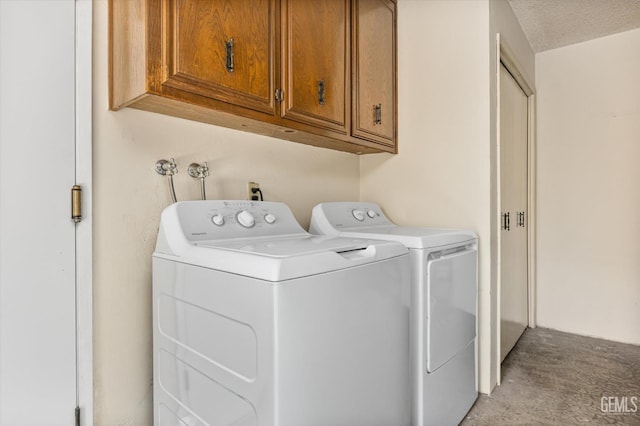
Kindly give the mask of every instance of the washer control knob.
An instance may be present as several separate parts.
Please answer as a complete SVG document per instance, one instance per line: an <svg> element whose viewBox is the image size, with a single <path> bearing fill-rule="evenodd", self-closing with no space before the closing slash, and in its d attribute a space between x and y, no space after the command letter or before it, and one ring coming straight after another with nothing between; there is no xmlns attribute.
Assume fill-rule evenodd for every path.
<svg viewBox="0 0 640 426"><path fill-rule="evenodd" d="M266 215L265 213L264 219L267 224L272 224L276 222L276 218L273 214L269 213L267 213Z"/></svg>
<svg viewBox="0 0 640 426"><path fill-rule="evenodd" d="M364 221L365 217L365 213L363 210L355 209L352 212L353 217L357 220L360 221Z"/></svg>
<svg viewBox="0 0 640 426"><path fill-rule="evenodd" d="M247 210L243 210L237 214L237 219L239 224L244 227L246 228L250 228L254 226L255 224L255 220L254 216Z"/></svg>
<svg viewBox="0 0 640 426"><path fill-rule="evenodd" d="M372 210L368 210L367 213L367 214L369 218L373 218L377 216L376 212Z"/></svg>
<svg viewBox="0 0 640 426"><path fill-rule="evenodd" d="M220 214L215 214L211 219L214 225L219 226L225 225L224 224L224 217Z"/></svg>

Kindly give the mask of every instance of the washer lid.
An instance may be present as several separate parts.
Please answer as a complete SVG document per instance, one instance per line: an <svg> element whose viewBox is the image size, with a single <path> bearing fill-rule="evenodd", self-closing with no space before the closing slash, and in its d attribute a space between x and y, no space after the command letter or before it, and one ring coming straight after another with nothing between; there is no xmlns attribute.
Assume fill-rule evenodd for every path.
<svg viewBox="0 0 640 426"><path fill-rule="evenodd" d="M190 246L179 256L155 252L154 257L259 279L272 282L278 282L360 266L388 259L406 257L408 251L406 247L398 242L386 241L376 241L326 236L313 236L308 234L287 238L265 238L228 241L201 241Z"/></svg>
<svg viewBox="0 0 640 426"><path fill-rule="evenodd" d="M357 202L334 202L320 204L314 207L311 221L310 232L315 234L336 235L360 238L380 239L400 242L410 248L429 248L462 243L472 241L478 237L471 231L441 228L407 227L396 225L387 218L377 204Z"/></svg>
<svg viewBox="0 0 640 426"><path fill-rule="evenodd" d="M308 255L330 251L338 253L343 253L366 249L370 244L378 242L351 238L338 238L331 236L322 236L306 234L300 236L280 238L262 238L225 241L203 241L194 243L198 247L218 249L263 256L279 258Z"/></svg>

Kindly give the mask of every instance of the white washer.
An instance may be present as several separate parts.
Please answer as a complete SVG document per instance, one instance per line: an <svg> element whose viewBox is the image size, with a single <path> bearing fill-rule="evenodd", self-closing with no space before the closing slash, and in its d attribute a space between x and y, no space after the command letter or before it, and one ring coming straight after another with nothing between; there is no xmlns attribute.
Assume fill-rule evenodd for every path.
<svg viewBox="0 0 640 426"><path fill-rule="evenodd" d="M194 201L176 203L163 210L153 262L154 425L259 425L263 426L410 425L409 348L410 279L408 250L400 243L310 235L301 228L286 205L280 203L239 201Z"/></svg>
<svg viewBox="0 0 640 426"><path fill-rule="evenodd" d="M401 242L410 249L412 278L411 305L412 422L413 426L424 425L456 425L462 420L477 398L477 350L476 346L477 322L477 236L469 231L397 226L387 219L378 205L370 203L354 202L319 203L313 210L310 229L310 233L385 240Z"/></svg>

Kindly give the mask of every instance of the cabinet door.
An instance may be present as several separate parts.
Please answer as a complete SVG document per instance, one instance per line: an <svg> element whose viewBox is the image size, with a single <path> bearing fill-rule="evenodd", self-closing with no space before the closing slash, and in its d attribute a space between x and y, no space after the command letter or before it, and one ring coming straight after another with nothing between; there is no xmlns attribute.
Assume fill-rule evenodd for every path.
<svg viewBox="0 0 640 426"><path fill-rule="evenodd" d="M395 146L396 134L397 101L396 94L396 29L395 4L388 0L354 0L353 23L353 61L353 136L386 145Z"/></svg>
<svg viewBox="0 0 640 426"><path fill-rule="evenodd" d="M276 57L276 0L169 0L168 5L168 19L165 35L167 74L163 85L232 104L275 115L274 86L276 79L276 67L274 61Z"/></svg>
<svg viewBox="0 0 640 426"><path fill-rule="evenodd" d="M348 122L349 83L347 78L349 71L349 2L344 0L282 0L283 72L283 84L284 94L282 116L286 119L340 132L346 134Z"/></svg>

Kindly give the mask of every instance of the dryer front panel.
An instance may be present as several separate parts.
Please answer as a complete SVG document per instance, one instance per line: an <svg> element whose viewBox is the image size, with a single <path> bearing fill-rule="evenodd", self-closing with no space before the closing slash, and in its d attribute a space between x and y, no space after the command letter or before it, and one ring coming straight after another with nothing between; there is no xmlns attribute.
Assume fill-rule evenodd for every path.
<svg viewBox="0 0 640 426"><path fill-rule="evenodd" d="M434 372L466 347L476 337L476 314L477 248L461 248L431 253L427 259L425 299L426 317L425 335L427 362L427 372Z"/></svg>

